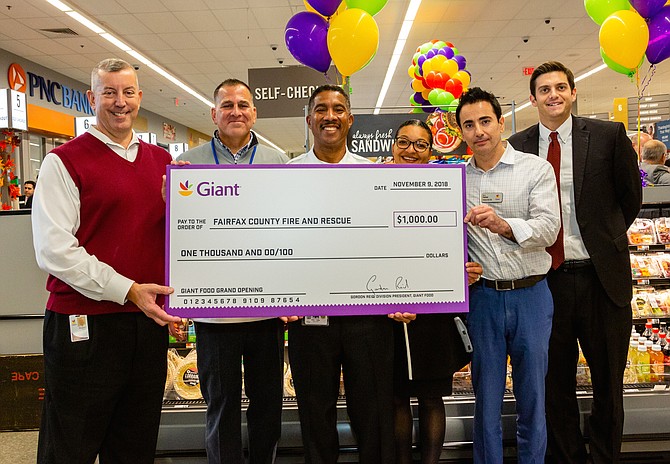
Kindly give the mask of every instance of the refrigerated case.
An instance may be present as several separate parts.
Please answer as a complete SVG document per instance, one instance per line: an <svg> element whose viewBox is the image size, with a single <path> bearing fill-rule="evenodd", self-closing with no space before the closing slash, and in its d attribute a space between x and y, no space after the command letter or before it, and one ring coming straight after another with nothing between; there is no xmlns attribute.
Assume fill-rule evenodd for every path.
<svg viewBox="0 0 670 464"><path fill-rule="evenodd" d="M670 458L670 389L667 384L632 384L625 386L624 405L626 413L622 448L624 452L654 451ZM190 401L168 400L164 404L157 450L157 455L204 454L204 439L205 405L203 401ZM474 397L471 390L455 390L453 396L444 398L446 413L446 432L442 455L442 459L467 459L471 457L474 410ZM303 454L296 399L286 397L284 401L282 417L282 434L278 447L278 456L283 459L298 458ZM349 425L344 398L340 398L337 406L338 428L341 452L340 462L356 462L355 441ZM503 436L506 456L515 457L515 424L516 418L514 396L508 391L504 398L502 413ZM577 393L583 428L588 439L587 418L590 412L592 397L590 387L581 387ZM415 445L418 437L417 403L413 400L412 404L415 420ZM242 400L243 410L242 427L247 428L244 413L246 409L246 400ZM243 440L246 448L246 431L243 430Z"/></svg>

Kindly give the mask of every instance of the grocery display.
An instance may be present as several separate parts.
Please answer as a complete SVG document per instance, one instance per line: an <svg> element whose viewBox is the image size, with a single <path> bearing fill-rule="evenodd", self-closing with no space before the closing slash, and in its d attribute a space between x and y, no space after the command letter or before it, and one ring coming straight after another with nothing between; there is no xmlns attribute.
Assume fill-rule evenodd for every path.
<svg viewBox="0 0 670 464"><path fill-rule="evenodd" d="M198 375L197 360L197 355L196 350L192 350L189 354L183 358L179 359L174 376L173 385L174 391L179 398L187 400L195 400L202 399Z"/></svg>
<svg viewBox="0 0 670 464"><path fill-rule="evenodd" d="M635 326L631 337L628 360L624 378L625 384L670 384L670 359L665 359L664 354L667 344L667 323L661 319L670 318L670 216L651 219L637 218L629 229L628 236L633 284L633 297L631 303L632 314ZM637 333L636 328L641 328L641 336Z"/></svg>

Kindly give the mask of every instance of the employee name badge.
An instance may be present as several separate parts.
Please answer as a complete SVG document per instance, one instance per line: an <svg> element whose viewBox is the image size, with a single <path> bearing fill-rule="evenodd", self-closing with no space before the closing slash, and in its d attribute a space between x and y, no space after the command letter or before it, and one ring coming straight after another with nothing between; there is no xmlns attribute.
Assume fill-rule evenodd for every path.
<svg viewBox="0 0 670 464"><path fill-rule="evenodd" d="M328 316L305 316L302 320L302 325L307 326L328 326L329 324Z"/></svg>
<svg viewBox="0 0 670 464"><path fill-rule="evenodd" d="M69 317L71 342L85 341L89 339L89 333L88 326L87 315L70 315Z"/></svg>
<svg viewBox="0 0 670 464"><path fill-rule="evenodd" d="M484 203L502 203L503 201L503 193L501 192L482 192L481 195L481 202Z"/></svg>

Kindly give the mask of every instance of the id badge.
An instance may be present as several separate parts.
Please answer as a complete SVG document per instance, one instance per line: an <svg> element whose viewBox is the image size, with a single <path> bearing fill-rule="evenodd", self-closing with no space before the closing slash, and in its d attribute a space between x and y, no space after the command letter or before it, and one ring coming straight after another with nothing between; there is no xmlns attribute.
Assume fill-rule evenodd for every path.
<svg viewBox="0 0 670 464"><path fill-rule="evenodd" d="M70 330L71 342L76 342L89 340L89 333L88 326L87 315L69 315Z"/></svg>
<svg viewBox="0 0 670 464"><path fill-rule="evenodd" d="M503 193L501 192L482 192L481 195L481 202L484 203L502 203L503 201Z"/></svg>
<svg viewBox="0 0 670 464"><path fill-rule="evenodd" d="M328 326L329 324L328 316L304 316L302 320L302 326Z"/></svg>

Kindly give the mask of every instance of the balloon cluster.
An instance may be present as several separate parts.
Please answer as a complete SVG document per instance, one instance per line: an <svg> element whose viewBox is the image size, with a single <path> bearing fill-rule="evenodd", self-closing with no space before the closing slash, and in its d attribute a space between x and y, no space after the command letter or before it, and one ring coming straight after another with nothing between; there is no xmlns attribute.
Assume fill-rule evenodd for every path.
<svg viewBox="0 0 670 464"><path fill-rule="evenodd" d="M666 6L666 0L585 0L585 9L592 20L601 26L599 34L600 52L604 63L610 68L615 71L632 77L643 62L645 56L653 66L670 57L670 4Z"/></svg>
<svg viewBox="0 0 670 464"><path fill-rule="evenodd" d="M468 88L472 76L466 69L466 60L452 43L438 40L432 40L419 46L414 55L408 73L412 79L411 86L414 93L410 98L411 105L415 107L413 111L417 113L425 112L431 113L437 110L444 111L454 111L458 105L461 94Z"/></svg>
<svg viewBox="0 0 670 464"><path fill-rule="evenodd" d="M379 41L379 29L373 17L384 7L388 0L303 0L308 11L299 12L290 18L285 28L285 42L289 51L295 59L304 65L323 73L327 72L332 61L343 76L350 76L367 65L376 54Z"/></svg>

